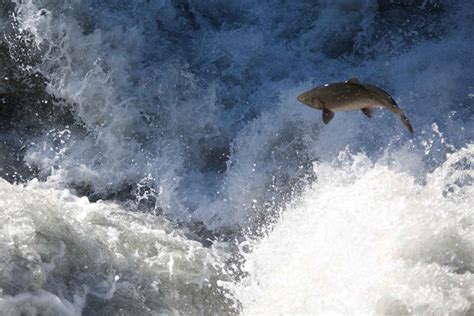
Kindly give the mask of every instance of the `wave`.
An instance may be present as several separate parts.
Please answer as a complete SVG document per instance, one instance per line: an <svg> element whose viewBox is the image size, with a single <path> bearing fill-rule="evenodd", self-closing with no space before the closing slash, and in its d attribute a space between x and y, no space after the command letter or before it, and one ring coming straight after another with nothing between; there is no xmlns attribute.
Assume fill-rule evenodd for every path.
<svg viewBox="0 0 474 316"><path fill-rule="evenodd" d="M453 0L395 1L356 0L318 1L203 1L185 0L153 1L88 0L74 1L3 0L0 7L0 103L0 176L9 182L0 182L1 212L5 222L0 258L26 276L16 281L11 269L0 273L1 307L13 311L74 314L124 310L137 313L210 312L222 313L286 311L351 313L461 313L471 311L469 239L470 167L473 133L473 3ZM355 78L387 89L406 113L416 130L413 139L393 115L378 110L370 120L360 113L338 113L328 126L322 124L319 112L297 103L296 95L316 85ZM186 257L193 252L199 253L195 259ZM94 267L90 274L83 266Z"/></svg>
<svg viewBox="0 0 474 316"><path fill-rule="evenodd" d="M223 272L224 254L217 244L211 248L204 248L201 243L191 240L177 228L163 218L130 211L112 202L90 203L86 197L78 197L65 190L54 189L39 182L30 182L28 186L14 185L0 181L0 218L3 224L0 236L1 254L0 259L1 273L0 286L2 290L0 298L0 309L4 314L53 315L57 314L76 315L93 313L102 314L116 313L135 314L172 313L176 311L192 314L206 312L222 314L230 311L232 305L227 303L226 294L216 283L227 278Z"/></svg>
<svg viewBox="0 0 474 316"><path fill-rule="evenodd" d="M474 193L472 183L473 177L474 147L470 145L451 155L444 164L429 173L423 183L407 173L379 162L374 163L364 154L342 156L334 164L318 163L314 165L314 173L318 175L318 180L306 189L301 198L292 202L272 229L263 239L246 242L244 251L244 270L248 275L237 285L227 284L242 304L244 314L250 315L263 313L332 314L468 314L472 313L472 291L474 287L473 227L474 221L472 210Z"/></svg>

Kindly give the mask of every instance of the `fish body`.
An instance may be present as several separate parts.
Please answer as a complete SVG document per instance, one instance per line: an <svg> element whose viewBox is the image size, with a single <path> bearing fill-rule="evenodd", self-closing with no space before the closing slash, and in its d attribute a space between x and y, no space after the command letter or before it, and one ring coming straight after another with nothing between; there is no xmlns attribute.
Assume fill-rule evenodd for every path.
<svg viewBox="0 0 474 316"><path fill-rule="evenodd" d="M347 81L323 85L310 90L298 96L299 101L309 106L323 111L323 123L328 124L333 117L335 112L361 110L369 119L372 115L372 109L377 108L386 108L399 117L402 122L411 133L413 133L413 129L408 119L402 110L398 106L394 99L385 91L373 85L360 83L355 77Z"/></svg>

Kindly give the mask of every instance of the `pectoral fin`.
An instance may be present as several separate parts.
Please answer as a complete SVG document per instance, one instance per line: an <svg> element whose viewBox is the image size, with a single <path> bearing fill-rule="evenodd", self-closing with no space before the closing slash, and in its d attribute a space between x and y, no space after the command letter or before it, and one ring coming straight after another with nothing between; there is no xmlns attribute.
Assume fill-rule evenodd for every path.
<svg viewBox="0 0 474 316"><path fill-rule="evenodd" d="M323 108L323 113L322 118L324 123L327 124L331 121L334 116L334 112L331 111L326 108Z"/></svg>
<svg viewBox="0 0 474 316"><path fill-rule="evenodd" d="M364 114L369 118L373 117L372 116L372 109L368 108L363 108L361 109Z"/></svg>

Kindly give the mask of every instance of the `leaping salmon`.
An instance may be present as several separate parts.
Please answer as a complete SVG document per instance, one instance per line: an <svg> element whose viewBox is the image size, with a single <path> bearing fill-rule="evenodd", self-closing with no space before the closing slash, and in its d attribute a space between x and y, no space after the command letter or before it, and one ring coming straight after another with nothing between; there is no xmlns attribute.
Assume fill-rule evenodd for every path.
<svg viewBox="0 0 474 316"><path fill-rule="evenodd" d="M373 85L360 83L355 77L347 81L325 85L317 87L302 94L297 97L298 101L309 106L323 111L322 117L325 124L328 124L334 116L334 112L344 111L361 110L367 117L372 118L372 109L377 108L386 108L398 116L409 132L413 134L413 129L411 124L403 111L399 107L393 98L385 91Z"/></svg>

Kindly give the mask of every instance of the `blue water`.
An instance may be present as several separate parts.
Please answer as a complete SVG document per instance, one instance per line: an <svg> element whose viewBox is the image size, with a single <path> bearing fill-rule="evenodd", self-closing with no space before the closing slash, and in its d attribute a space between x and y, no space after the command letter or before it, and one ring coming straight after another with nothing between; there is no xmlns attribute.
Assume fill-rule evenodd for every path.
<svg viewBox="0 0 474 316"><path fill-rule="evenodd" d="M4 36L0 44L1 148L0 216L5 225L0 234L0 309L9 314L52 314L261 313L413 313L469 313L473 301L472 256L472 183L474 72L473 4L468 1L231 1L30 1L2 1L0 27ZM393 114L378 109L370 120L359 112L337 113L329 125L323 125L320 112L300 104L295 96L317 85L347 80L354 77L390 92L415 127L413 138Z"/></svg>

